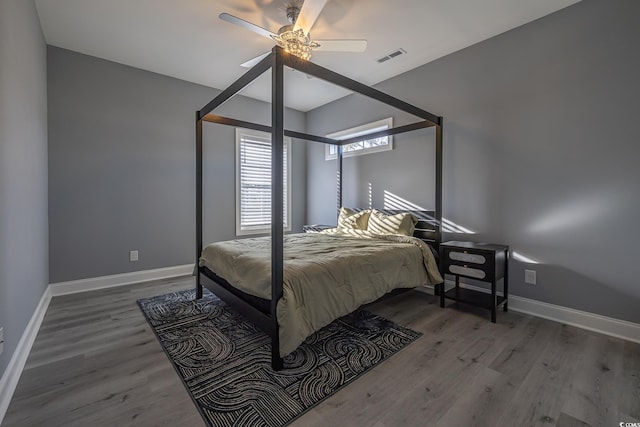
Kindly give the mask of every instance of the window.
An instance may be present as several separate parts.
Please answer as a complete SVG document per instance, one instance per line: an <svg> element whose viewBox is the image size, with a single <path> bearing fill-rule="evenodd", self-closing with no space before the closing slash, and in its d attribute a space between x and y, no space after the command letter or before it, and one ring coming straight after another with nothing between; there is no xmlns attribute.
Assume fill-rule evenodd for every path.
<svg viewBox="0 0 640 427"><path fill-rule="evenodd" d="M236 235L242 235L268 233L271 229L271 134L252 130L236 128ZM291 161L290 157L291 141L289 137L284 139L284 161L283 176L284 180L283 193L283 225L286 231L291 230L290 204L290 179Z"/></svg>
<svg viewBox="0 0 640 427"><path fill-rule="evenodd" d="M382 151L392 150L393 146L391 136L384 136L386 137L375 138L356 142L343 146L343 157L346 157ZM348 139L354 137L392 128L392 118L389 118L327 135L327 137L342 140ZM338 145L325 145L325 160L337 159Z"/></svg>

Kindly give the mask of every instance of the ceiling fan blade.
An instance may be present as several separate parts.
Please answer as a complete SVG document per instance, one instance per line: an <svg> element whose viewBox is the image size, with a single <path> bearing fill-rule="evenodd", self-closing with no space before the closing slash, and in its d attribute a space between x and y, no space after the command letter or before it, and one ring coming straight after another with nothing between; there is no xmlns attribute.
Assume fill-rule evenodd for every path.
<svg viewBox="0 0 640 427"><path fill-rule="evenodd" d="M348 52L364 52L367 47L367 40L313 40L321 46L314 48L314 51L325 51Z"/></svg>
<svg viewBox="0 0 640 427"><path fill-rule="evenodd" d="M251 68L257 64L264 58L270 54L272 52L267 52L265 53L260 55L256 57L241 64L241 66L247 68Z"/></svg>
<svg viewBox="0 0 640 427"><path fill-rule="evenodd" d="M303 30L305 34L308 34L310 30L313 26L319 15L326 4L327 0L305 0L303 4L298 17L294 26L294 30L301 29Z"/></svg>
<svg viewBox="0 0 640 427"><path fill-rule="evenodd" d="M272 35L276 35L270 31L259 26L227 13L220 13L219 18L225 21L242 27L261 35L270 39L272 39Z"/></svg>

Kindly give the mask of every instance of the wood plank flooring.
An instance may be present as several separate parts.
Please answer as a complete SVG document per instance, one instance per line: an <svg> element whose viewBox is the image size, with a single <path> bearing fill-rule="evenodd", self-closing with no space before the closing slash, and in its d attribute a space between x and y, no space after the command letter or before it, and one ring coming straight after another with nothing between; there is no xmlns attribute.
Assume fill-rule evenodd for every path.
<svg viewBox="0 0 640 427"><path fill-rule="evenodd" d="M425 334L418 340L311 410L294 422L293 426L368 426L379 427L404 426L618 426L622 422L640 422L640 345L518 313L499 313L497 325L490 322L486 311L455 304L441 310L435 297L416 291L410 291L370 305L367 309ZM2 426L204 426L203 421L136 304L137 299L195 286L191 276L53 298L49 307Z"/></svg>

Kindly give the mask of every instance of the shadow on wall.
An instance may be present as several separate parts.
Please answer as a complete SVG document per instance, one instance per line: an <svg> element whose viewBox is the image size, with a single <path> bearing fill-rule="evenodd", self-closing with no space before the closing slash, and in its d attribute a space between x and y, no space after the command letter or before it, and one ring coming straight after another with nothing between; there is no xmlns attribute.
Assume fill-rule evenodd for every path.
<svg viewBox="0 0 640 427"><path fill-rule="evenodd" d="M443 215L456 215L460 221L463 217L465 223L477 232L491 222L502 219L496 216L503 215L500 210L495 211L491 202L502 193L502 189L490 183L499 182L493 177L496 173L495 162L492 152L501 150L492 137L483 131L483 120L474 116L462 122L458 121L449 121L445 129L445 140L443 150Z"/></svg>

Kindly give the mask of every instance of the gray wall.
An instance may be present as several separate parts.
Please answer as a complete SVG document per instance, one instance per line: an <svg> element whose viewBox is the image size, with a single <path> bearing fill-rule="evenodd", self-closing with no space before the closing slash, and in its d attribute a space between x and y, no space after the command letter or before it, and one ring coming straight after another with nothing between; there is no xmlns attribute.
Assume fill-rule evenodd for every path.
<svg viewBox="0 0 640 427"><path fill-rule="evenodd" d="M54 47L48 48L49 121L49 153L50 283L193 263L195 256L195 111L211 100L219 91L194 84ZM235 238L234 128L205 123L205 242ZM293 221L294 229L301 229L305 214L305 144L296 144L293 150ZM270 104L236 96L215 113L268 124L270 120ZM304 131L304 114L287 110L286 115L287 125L293 129ZM139 249L139 262L129 262L129 250Z"/></svg>
<svg viewBox="0 0 640 427"><path fill-rule="evenodd" d="M573 6L423 66L378 85L380 89L444 117L444 217L471 230L477 234L447 234L445 238L507 243L517 252L540 263L511 262L512 294L640 323L640 288L636 285L640 272L640 265L632 255L637 255L640 168L636 167L640 152L640 129L637 123L640 95L640 57L638 53L640 2L628 0L602 1L585 0ZM423 176L432 163L431 150L425 149L423 155L400 143L394 152L359 157L352 173L359 182L351 185L363 191L365 183L379 181L380 185L417 204L429 206L428 193L414 184L430 178ZM380 108L350 97L307 113L308 132L324 133L382 118ZM333 206L323 210L323 197L332 192L334 167L324 163L321 150L312 145L308 150L308 222L336 221ZM537 270L537 286L524 285L524 268ZM364 197L351 194L345 204Z"/></svg>
<svg viewBox="0 0 640 427"><path fill-rule="evenodd" d="M46 47L33 0L1 0L0 5L0 325L4 326L5 334L4 352L0 357L0 376L3 374L20 338L48 283L47 178L47 134Z"/></svg>

